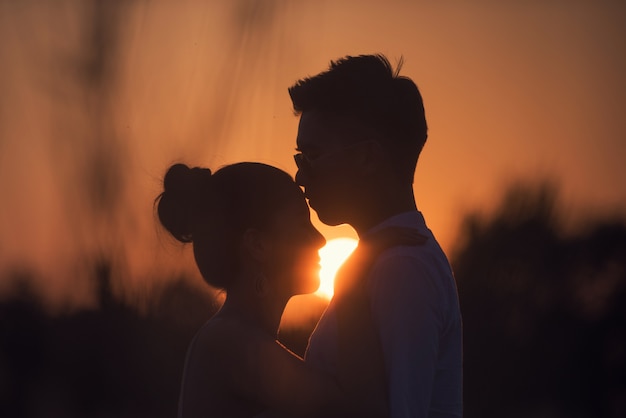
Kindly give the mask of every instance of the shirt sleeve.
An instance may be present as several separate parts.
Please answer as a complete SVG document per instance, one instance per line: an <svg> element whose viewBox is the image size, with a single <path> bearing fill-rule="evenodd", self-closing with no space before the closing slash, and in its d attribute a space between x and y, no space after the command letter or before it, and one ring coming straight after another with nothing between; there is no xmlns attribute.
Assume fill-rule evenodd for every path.
<svg viewBox="0 0 626 418"><path fill-rule="evenodd" d="M426 418L428 415L437 365L441 330L443 326L442 309L445 301L437 286L436 269L430 268L426 262L415 257L405 256L393 256L379 260L374 266L368 278L373 319L380 335L389 387L390 417L395 418Z"/></svg>

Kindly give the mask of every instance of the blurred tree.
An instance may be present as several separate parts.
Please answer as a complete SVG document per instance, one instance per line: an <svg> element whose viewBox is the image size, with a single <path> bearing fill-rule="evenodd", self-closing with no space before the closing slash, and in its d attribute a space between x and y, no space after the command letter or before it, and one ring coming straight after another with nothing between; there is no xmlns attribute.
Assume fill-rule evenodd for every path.
<svg viewBox="0 0 626 418"><path fill-rule="evenodd" d="M48 320L31 286L31 279L29 273L15 272L14 282L17 289L12 299L0 304L0 417L27 416L30 398L44 374L45 366L49 360L46 355L46 337Z"/></svg>
<svg viewBox="0 0 626 418"><path fill-rule="evenodd" d="M561 222L566 214L558 201L557 187L546 182L538 186L519 184L510 187L501 204L491 218L475 214L466 217L460 237L460 244L451 258L458 284L464 324L465 404L466 417L522 417L539 416L562 417L622 417L626 406L626 333L624 309L626 285L626 227L623 222L600 219L590 222L587 231L566 231Z"/></svg>
<svg viewBox="0 0 626 418"><path fill-rule="evenodd" d="M114 298L111 290L110 263L100 262L95 265L100 308L68 313L53 317L48 316L27 286L14 299L0 303L0 417L100 417L104 416L127 417L171 417L176 415L179 389L187 347L194 334L201 324L215 312L217 305L210 292L198 290L183 278L167 282L155 295L150 309L144 314Z"/></svg>

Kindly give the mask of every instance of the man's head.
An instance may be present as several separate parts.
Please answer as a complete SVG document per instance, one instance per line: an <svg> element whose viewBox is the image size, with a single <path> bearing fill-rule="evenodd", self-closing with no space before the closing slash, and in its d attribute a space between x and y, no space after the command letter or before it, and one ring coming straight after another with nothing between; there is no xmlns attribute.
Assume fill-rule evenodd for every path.
<svg viewBox="0 0 626 418"><path fill-rule="evenodd" d="M395 70L383 55L362 55L354 57L347 57L331 62L329 70L312 77L299 80L289 91L295 112L301 115L297 141L297 146L300 153L295 156L298 169L296 179L304 188L311 205L317 212L322 221L332 225L351 221L351 214L361 205L372 199L377 192L373 184L411 189L417 160L427 138L427 128L422 99L416 84L407 77L398 76L401 65Z"/></svg>

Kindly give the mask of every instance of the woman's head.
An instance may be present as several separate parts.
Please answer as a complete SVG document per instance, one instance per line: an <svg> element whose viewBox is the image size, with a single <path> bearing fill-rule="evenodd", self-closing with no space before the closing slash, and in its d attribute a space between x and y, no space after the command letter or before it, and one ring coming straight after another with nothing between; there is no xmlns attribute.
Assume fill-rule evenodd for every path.
<svg viewBox="0 0 626 418"><path fill-rule="evenodd" d="M252 260L257 263L262 272L274 280L285 281L282 286L293 287L293 294L314 291L317 284L310 283L310 270L314 270L318 263L317 250L324 245L324 239L310 223L309 212L302 192L288 174L274 167L259 163L244 162L223 167L214 173L205 168L190 168L182 164L177 164L170 167L164 179L164 190L158 199L158 216L163 226L180 242L193 242L195 259L203 278L212 286L228 290L235 278L241 273L242 263ZM259 254L254 254L246 244L246 238L252 236L264 241L264 250Z"/></svg>

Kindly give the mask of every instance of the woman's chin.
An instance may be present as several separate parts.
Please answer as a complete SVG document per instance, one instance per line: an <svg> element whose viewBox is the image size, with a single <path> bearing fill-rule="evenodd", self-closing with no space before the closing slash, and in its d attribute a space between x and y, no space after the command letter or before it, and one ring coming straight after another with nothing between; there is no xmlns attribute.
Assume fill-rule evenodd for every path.
<svg viewBox="0 0 626 418"><path fill-rule="evenodd" d="M302 295L315 293L319 288L320 286L320 281L318 277L316 277L316 278L312 280L308 280L306 283L303 281L301 286L297 289L297 295Z"/></svg>

